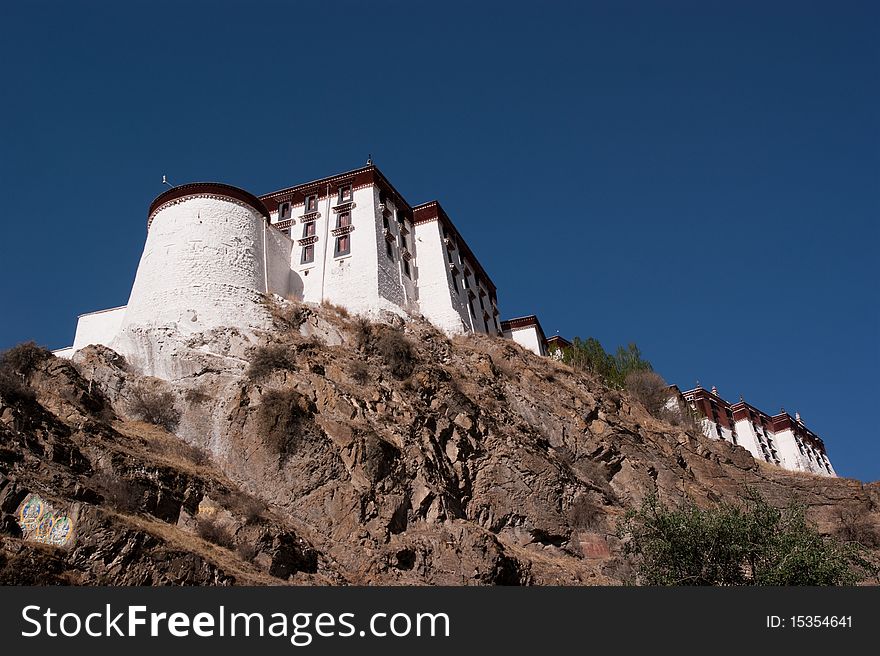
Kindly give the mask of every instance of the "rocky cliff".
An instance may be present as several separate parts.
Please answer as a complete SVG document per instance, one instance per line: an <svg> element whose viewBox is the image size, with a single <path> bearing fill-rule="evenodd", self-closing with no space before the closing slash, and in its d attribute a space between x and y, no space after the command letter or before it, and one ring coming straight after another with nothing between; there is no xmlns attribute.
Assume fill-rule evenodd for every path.
<svg viewBox="0 0 880 656"><path fill-rule="evenodd" d="M142 337L170 366L171 380L153 379L109 349L89 346L69 361L38 354L9 375L20 378L0 393L0 583L231 585L235 584L617 584L631 576L613 532L618 518L652 491L671 503L688 497L701 505L736 498L751 486L776 505L797 499L822 532L858 536L875 548L880 541L880 485L789 472L755 461L745 450L660 422L623 394L562 363L535 356L507 340L480 335L449 339L426 323L391 317L374 324L332 308L311 308L271 301L275 324L271 330L246 334L229 329L183 338L147 334Z"/></svg>

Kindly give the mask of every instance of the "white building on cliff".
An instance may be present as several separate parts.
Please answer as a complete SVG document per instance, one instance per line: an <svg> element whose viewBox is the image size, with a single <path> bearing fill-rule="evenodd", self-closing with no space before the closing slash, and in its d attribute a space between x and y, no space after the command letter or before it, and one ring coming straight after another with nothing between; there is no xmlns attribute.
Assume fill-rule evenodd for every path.
<svg viewBox="0 0 880 656"><path fill-rule="evenodd" d="M714 386L711 391L699 387L683 392L673 389L700 416L703 430L709 438L722 440L744 447L758 460L774 464L790 470L808 472L828 476L836 476L835 472L827 455L824 443L820 437L805 427L799 413L793 417L783 410L779 414L770 416L742 400L732 404L720 397Z"/></svg>
<svg viewBox="0 0 880 656"><path fill-rule="evenodd" d="M268 316L262 300L267 293L315 304L330 303L370 317L386 311L405 316L420 314L448 334L477 333L506 336L537 354L557 357L572 344L557 335L547 340L536 315L500 321L495 285L437 200L411 206L373 164L260 196L220 183L189 183L171 188L155 198L148 210L146 242L127 305L79 316L73 346L55 353L66 357L91 343L108 346L157 376L187 375L175 357L175 346L193 335L227 327L266 328ZM682 394L685 401L703 414L706 435L746 447L756 458L790 469L835 475L820 438L785 413L770 417L742 402L731 405L699 387Z"/></svg>
<svg viewBox="0 0 880 656"><path fill-rule="evenodd" d="M355 170L287 188L259 197L239 188L219 183L190 183L171 188L155 198L148 211L146 242L127 306L80 315L73 346L60 352L67 355L89 344L103 344L126 354L143 346L139 333L160 328L185 335L228 326L257 327L266 320L259 298L269 292L308 303L333 303L358 314L375 315L383 310L403 315L420 314L449 334L472 332L502 335L496 287L437 200L412 207L373 164ZM537 320L514 339L538 353L547 353Z"/></svg>

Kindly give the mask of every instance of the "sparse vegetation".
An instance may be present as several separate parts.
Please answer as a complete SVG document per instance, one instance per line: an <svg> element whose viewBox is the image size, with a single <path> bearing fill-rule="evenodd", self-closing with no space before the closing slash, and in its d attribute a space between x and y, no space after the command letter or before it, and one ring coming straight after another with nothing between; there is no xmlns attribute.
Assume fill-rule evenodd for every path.
<svg viewBox="0 0 880 656"><path fill-rule="evenodd" d="M361 385L365 384L370 379L370 373L368 365L361 360L351 360L348 369L351 377L353 381Z"/></svg>
<svg viewBox="0 0 880 656"><path fill-rule="evenodd" d="M139 381L132 387L128 410L138 419L161 427L169 432L173 432L180 420L180 412L175 409L173 393L161 387L160 381L144 379Z"/></svg>
<svg viewBox="0 0 880 656"><path fill-rule="evenodd" d="M258 412L258 422L268 448L283 459L295 452L298 446L308 439L314 429L312 408L307 399L295 390L291 389L271 390L264 393Z"/></svg>
<svg viewBox="0 0 880 656"><path fill-rule="evenodd" d="M591 337L584 341L577 337L573 341L572 346L563 351L563 361L574 367L591 373L599 377L610 386L624 390L627 376L634 372L643 371L654 371L651 363L643 357L640 350L636 344L631 343L626 347L620 346L614 355L607 353L598 340Z"/></svg>
<svg viewBox="0 0 880 656"><path fill-rule="evenodd" d="M10 401L21 401L32 400L36 397L34 393L27 385L27 376L33 372L40 363L55 356L44 348L37 345L33 342L25 342L0 353L0 396Z"/></svg>
<svg viewBox="0 0 880 656"><path fill-rule="evenodd" d="M410 343L402 333L393 329L385 328L375 340L375 349L388 367L392 375L397 379L402 380L410 376L415 368L416 360L416 355Z"/></svg>
<svg viewBox="0 0 880 656"><path fill-rule="evenodd" d="M352 324L352 336L355 347L360 350L368 350L372 336L372 324L365 316L357 316Z"/></svg>
<svg viewBox="0 0 880 656"><path fill-rule="evenodd" d="M844 585L855 583L863 572L863 562L856 548L820 534L807 522L804 509L795 505L782 509L774 508L753 490L741 504L723 504L704 510L691 503L669 509L654 496L649 497L638 510L629 512L618 528L618 536L624 540L625 553L633 559L639 582L648 585Z"/></svg>
<svg viewBox="0 0 880 656"><path fill-rule="evenodd" d="M268 295L264 297L264 304L271 317L284 329L296 331L305 323L311 313L309 309L294 301L278 301L276 297Z"/></svg>
<svg viewBox="0 0 880 656"><path fill-rule="evenodd" d="M208 394L197 388L190 388L184 391L184 397L187 402L188 403L193 405L207 403L212 397Z"/></svg>
<svg viewBox="0 0 880 656"><path fill-rule="evenodd" d="M40 363L44 361L55 357L50 351L38 345L35 342L31 341L20 344L9 349L0 354L0 367L10 373L14 372L22 376L26 376L33 372Z"/></svg>
<svg viewBox="0 0 880 656"><path fill-rule="evenodd" d="M647 370L637 370L629 373L625 379L625 387L632 397L639 401L652 416L660 418L663 414L670 397L669 386L662 376L653 371Z"/></svg>
<svg viewBox="0 0 880 656"><path fill-rule="evenodd" d="M23 383L21 378L15 374L8 371L4 368L0 368L0 397L9 401L29 401L35 398L34 392Z"/></svg>
<svg viewBox="0 0 880 656"><path fill-rule="evenodd" d="M106 501L118 510L128 513L137 513L142 509L148 489L143 483L109 472L101 472L92 477L91 484L95 486Z"/></svg>
<svg viewBox="0 0 880 656"><path fill-rule="evenodd" d="M211 517L198 517L196 527L196 533L204 540L225 548L231 548L235 546L233 537L229 529Z"/></svg>
<svg viewBox="0 0 880 656"><path fill-rule="evenodd" d="M240 517L245 525L259 524L267 510L267 506L263 501L244 492L236 491L215 490L212 495L216 497L219 502L231 512Z"/></svg>
<svg viewBox="0 0 880 656"><path fill-rule="evenodd" d="M571 524L576 528L588 530L595 530L603 524L604 516L604 511L601 505L588 496L579 496L572 504L569 511Z"/></svg>
<svg viewBox="0 0 880 656"><path fill-rule="evenodd" d="M235 550L239 557L246 562L253 562L256 557L259 553L259 547L255 544L243 542L236 545Z"/></svg>
<svg viewBox="0 0 880 656"><path fill-rule="evenodd" d="M294 351L284 346L276 344L263 345L254 349L246 375L252 380L259 380L265 378L275 371L280 370L295 371L297 367Z"/></svg>
<svg viewBox="0 0 880 656"><path fill-rule="evenodd" d="M350 315L349 311L344 307L340 305L329 302L325 300L322 302L322 306L327 308L334 312L339 316L343 318L348 318Z"/></svg>

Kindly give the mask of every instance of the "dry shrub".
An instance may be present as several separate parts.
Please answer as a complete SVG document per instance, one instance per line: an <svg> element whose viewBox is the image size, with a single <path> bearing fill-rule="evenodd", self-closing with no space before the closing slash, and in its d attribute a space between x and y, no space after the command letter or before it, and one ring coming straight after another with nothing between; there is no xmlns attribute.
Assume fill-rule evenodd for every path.
<svg viewBox="0 0 880 656"><path fill-rule="evenodd" d="M15 346L5 351L0 354L0 369L4 370L9 373L16 373L22 376L26 376L33 372L39 364L46 360L56 357L51 352L32 341Z"/></svg>
<svg viewBox="0 0 880 656"><path fill-rule="evenodd" d="M212 396L196 388L189 388L184 393L184 397L188 404L200 404L205 403L212 399Z"/></svg>
<svg viewBox="0 0 880 656"><path fill-rule="evenodd" d="M329 309L335 313L339 316L347 319L350 315L349 311L344 307L340 305L329 302L325 300L322 302L322 306Z"/></svg>
<svg viewBox="0 0 880 656"><path fill-rule="evenodd" d="M663 378L654 371L638 370L629 373L625 379L625 387L632 397L641 403L652 416L661 418L665 407L671 396L669 386Z"/></svg>
<svg viewBox="0 0 880 656"><path fill-rule="evenodd" d="M372 324L366 317L358 316L352 324L352 335L355 347L360 350L365 350L369 348L372 338Z"/></svg>
<svg viewBox="0 0 880 656"><path fill-rule="evenodd" d="M596 530L604 524L605 515L603 506L588 496L579 496L572 504L569 510L569 516L572 527L592 531Z"/></svg>
<svg viewBox="0 0 880 656"><path fill-rule="evenodd" d="M238 556L245 562L253 562L260 551L259 547L255 544L242 542L238 544L235 549Z"/></svg>
<svg viewBox="0 0 880 656"><path fill-rule="evenodd" d="M95 475L90 479L90 483L95 486L107 502L118 510L129 513L139 512L142 508L149 490L148 486L139 481L130 479L110 472L102 472Z"/></svg>
<svg viewBox="0 0 880 656"><path fill-rule="evenodd" d="M284 328L288 330L298 330L308 318L310 314L310 310L296 303L290 301L280 302L271 296L265 296L265 306L271 317Z"/></svg>
<svg viewBox="0 0 880 656"><path fill-rule="evenodd" d="M33 391L24 384L20 377L1 368L0 369L0 396L9 402L24 401L31 401L35 399L35 395Z"/></svg>
<svg viewBox="0 0 880 656"><path fill-rule="evenodd" d="M375 341L375 349L395 378L402 380L410 376L415 368L416 358L415 352L411 344L401 332L391 329L384 329Z"/></svg>
<svg viewBox="0 0 880 656"><path fill-rule="evenodd" d="M358 384L362 385L369 381L370 377L370 371L368 365L361 360L352 360L349 364L348 370L351 377Z"/></svg>
<svg viewBox="0 0 880 656"><path fill-rule="evenodd" d="M841 524L836 533L837 537L848 542L855 543L869 549L873 549L880 548L880 531L876 528L865 514L858 514L852 511L841 511L839 519Z"/></svg>
<svg viewBox="0 0 880 656"><path fill-rule="evenodd" d="M48 359L55 357L52 353L32 342L25 342L0 353L0 396L9 401L33 401L36 394L27 386L26 377L35 370L39 364Z"/></svg>
<svg viewBox="0 0 880 656"><path fill-rule="evenodd" d="M174 407L174 395L169 391L161 388L159 381L149 381L145 379L137 382L131 389L131 395L128 405L131 414L141 420L161 427L170 433L176 428L180 419L180 414Z"/></svg>
<svg viewBox="0 0 880 656"><path fill-rule="evenodd" d="M234 547L234 540L230 530L212 518L198 518L196 528L196 532L202 539L222 547L229 548Z"/></svg>
<svg viewBox="0 0 880 656"><path fill-rule="evenodd" d="M245 525L259 524L267 510L267 506L263 501L244 492L238 491L216 490L211 493L220 504L234 514L240 516Z"/></svg>
<svg viewBox="0 0 880 656"><path fill-rule="evenodd" d="M259 429L263 432L265 443L272 453L279 455L282 460L296 451L297 447L305 442L314 433L313 409L307 399L294 389L283 389L264 392L258 412Z"/></svg>
<svg viewBox="0 0 880 656"><path fill-rule="evenodd" d="M274 344L254 348L246 375L252 380L258 380L266 377L277 370L295 371L297 367L295 359L295 353L288 348Z"/></svg>
<svg viewBox="0 0 880 656"><path fill-rule="evenodd" d="M211 462L211 458L207 452L197 447L187 444L178 438L172 437L163 446L163 455L175 461L186 460L198 466L202 466Z"/></svg>

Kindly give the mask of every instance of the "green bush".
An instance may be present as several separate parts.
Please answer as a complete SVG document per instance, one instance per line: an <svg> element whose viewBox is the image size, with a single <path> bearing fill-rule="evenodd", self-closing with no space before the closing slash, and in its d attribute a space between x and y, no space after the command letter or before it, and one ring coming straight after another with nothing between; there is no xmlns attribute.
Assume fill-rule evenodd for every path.
<svg viewBox="0 0 880 656"><path fill-rule="evenodd" d="M792 505L782 510L773 507L751 490L741 505L722 504L709 509L702 509L691 503L675 508L667 508L654 496L649 497L638 510L630 511L618 527L618 535L624 542L625 553L632 559L640 583L648 585L848 585L858 581L863 560L856 548L820 534L807 522L803 507Z"/></svg>
<svg viewBox="0 0 880 656"><path fill-rule="evenodd" d="M643 357L640 350L636 344L631 343L626 347L620 346L614 355L607 353L598 340L591 337L584 341L576 336L571 346L563 351L563 361L575 368L590 372L599 377L610 386L620 389L625 387L627 376L634 372L653 371L651 363Z"/></svg>

